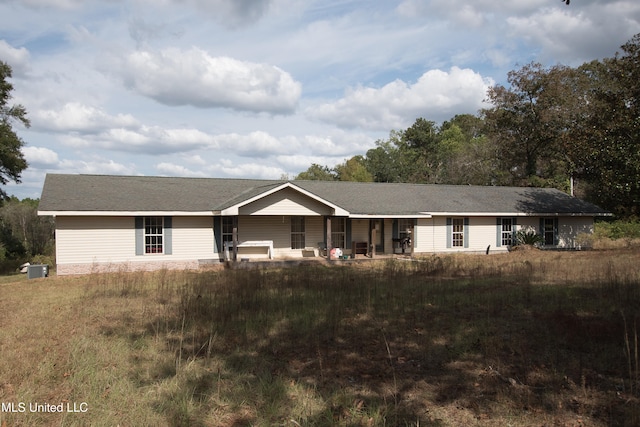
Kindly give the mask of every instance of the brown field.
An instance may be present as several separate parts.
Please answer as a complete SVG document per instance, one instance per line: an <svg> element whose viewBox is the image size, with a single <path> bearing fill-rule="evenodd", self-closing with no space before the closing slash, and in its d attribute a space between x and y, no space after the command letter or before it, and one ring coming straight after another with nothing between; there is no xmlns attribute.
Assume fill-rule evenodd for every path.
<svg viewBox="0 0 640 427"><path fill-rule="evenodd" d="M122 273L26 280L22 275L0 279L0 426L334 426L640 426L640 374L638 340L640 314L640 251L632 248L578 252L518 251L507 254L432 256L412 261L390 260L330 266L322 264L285 269L226 270L195 272Z"/></svg>

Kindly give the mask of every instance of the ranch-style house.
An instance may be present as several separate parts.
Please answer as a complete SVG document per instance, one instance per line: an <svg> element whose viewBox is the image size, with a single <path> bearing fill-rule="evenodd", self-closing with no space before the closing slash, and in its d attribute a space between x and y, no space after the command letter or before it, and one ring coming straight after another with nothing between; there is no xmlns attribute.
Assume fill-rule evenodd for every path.
<svg viewBox="0 0 640 427"><path fill-rule="evenodd" d="M580 234L593 232L594 217L610 215L599 207L554 189L516 187L310 181L55 174L48 174L45 180L38 213L55 217L56 262L58 275L119 270L194 269L228 260L286 259L337 255L333 248L339 248L343 258L399 254L411 255L452 252L506 252L515 242L515 233L519 230L532 230L541 235L543 248L578 248Z"/></svg>

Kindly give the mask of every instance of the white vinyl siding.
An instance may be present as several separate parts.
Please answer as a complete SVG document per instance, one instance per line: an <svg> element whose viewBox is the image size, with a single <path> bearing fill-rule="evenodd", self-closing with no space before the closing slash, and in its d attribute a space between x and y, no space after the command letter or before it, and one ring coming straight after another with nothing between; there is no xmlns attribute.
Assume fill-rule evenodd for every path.
<svg viewBox="0 0 640 427"><path fill-rule="evenodd" d="M135 258L135 233L133 217L72 217L56 216L56 259L58 264L72 263L76 264L100 262L122 262Z"/></svg>
<svg viewBox="0 0 640 427"><path fill-rule="evenodd" d="M369 220L359 219L355 219L351 221L352 232L351 230L352 237L352 241L361 242L368 242L369 236L368 238L369 228Z"/></svg>
<svg viewBox="0 0 640 427"><path fill-rule="evenodd" d="M275 257L301 257L302 253L300 249L291 249L291 233L290 216L240 216L238 221L238 227L239 233L242 237L241 241L254 240L269 240L273 241ZM305 217L305 243L306 247L317 247L318 242L324 241L323 231L324 227L322 217L313 216L311 217ZM255 249L247 248L240 248L239 254L245 254L250 258L257 257L261 258L266 256L266 252L259 248Z"/></svg>
<svg viewBox="0 0 640 427"><path fill-rule="evenodd" d="M414 253L462 252L460 251L472 252L477 252L486 251L488 247L493 251L507 251L506 247L496 248L496 217L469 217L467 226L468 238L468 247L453 247L447 248L447 227L446 218L437 216L429 219L425 218L418 219L414 232L415 236L415 242Z"/></svg>
<svg viewBox="0 0 640 427"><path fill-rule="evenodd" d="M287 188L262 198L240 208L239 211L240 215L262 215L269 216L273 215L296 216L304 216L331 215L332 210L328 206L290 188Z"/></svg>
<svg viewBox="0 0 640 427"><path fill-rule="evenodd" d="M594 222L592 217L561 217L559 220L559 225L558 229L559 233L559 247L566 248L575 248L580 246L580 243L577 238L582 234L592 234L594 230Z"/></svg>
<svg viewBox="0 0 640 427"><path fill-rule="evenodd" d="M213 236L212 221L210 217L173 217L172 226L172 254L149 257L135 256L135 224L134 217L71 217L57 216L56 221L56 255L58 264L67 264L137 262L207 259L213 257Z"/></svg>
<svg viewBox="0 0 640 427"><path fill-rule="evenodd" d="M173 240L172 238L173 257L178 257L181 259L207 259L213 257L213 238L212 217L173 217Z"/></svg>
<svg viewBox="0 0 640 427"><path fill-rule="evenodd" d="M434 235L435 230L433 218L418 218L414 233L414 253L424 253L435 252Z"/></svg>

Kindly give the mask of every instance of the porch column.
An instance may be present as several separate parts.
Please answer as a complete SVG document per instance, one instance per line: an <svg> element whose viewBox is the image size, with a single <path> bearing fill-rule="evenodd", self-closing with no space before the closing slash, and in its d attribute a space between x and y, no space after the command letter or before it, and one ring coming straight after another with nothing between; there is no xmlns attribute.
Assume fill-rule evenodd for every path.
<svg viewBox="0 0 640 427"><path fill-rule="evenodd" d="M371 230L371 258L374 258L376 254L376 247L377 237L376 235L377 231L375 225L374 225Z"/></svg>
<svg viewBox="0 0 640 427"><path fill-rule="evenodd" d="M330 260L331 258L331 252L332 246L331 233L332 235L331 228L331 217L327 216L326 219L326 241L327 259Z"/></svg>
<svg viewBox="0 0 640 427"><path fill-rule="evenodd" d="M232 258L234 262L237 261L238 249L238 228L234 226L232 230L233 251L233 256Z"/></svg>

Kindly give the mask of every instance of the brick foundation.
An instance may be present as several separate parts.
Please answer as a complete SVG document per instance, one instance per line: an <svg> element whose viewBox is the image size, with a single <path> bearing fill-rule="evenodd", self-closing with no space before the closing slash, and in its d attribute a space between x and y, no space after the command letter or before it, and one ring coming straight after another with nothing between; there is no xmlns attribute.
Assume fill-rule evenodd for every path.
<svg viewBox="0 0 640 427"><path fill-rule="evenodd" d="M201 266L197 260L192 261L149 262L144 262L104 263L80 264L58 264L56 270L56 275L71 275L82 274L99 273L137 271L154 271L163 269L172 270L198 270Z"/></svg>

